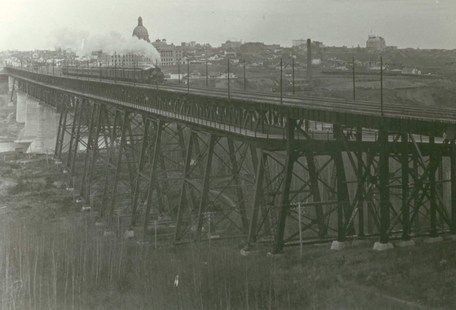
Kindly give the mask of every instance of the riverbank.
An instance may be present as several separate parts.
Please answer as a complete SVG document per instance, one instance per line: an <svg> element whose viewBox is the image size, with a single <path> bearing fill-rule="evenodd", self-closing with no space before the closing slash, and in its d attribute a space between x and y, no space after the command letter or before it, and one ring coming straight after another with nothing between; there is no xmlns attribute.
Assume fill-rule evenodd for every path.
<svg viewBox="0 0 456 310"><path fill-rule="evenodd" d="M67 189L66 178L50 156L7 152L0 159L0 309L304 309L381 309L456 308L456 256L456 241L445 241L435 244L426 244L418 240L415 247L399 248L379 253L371 250L373 240L341 251L331 251L328 244L304 246L302 256L298 247L286 248L286 254L273 257L266 256L266 249L247 257L239 255L238 241L216 241L209 243L192 243L174 247L164 242L145 244L123 238L123 229L116 226L112 227L114 234L105 234L106 227L95 225L96 211L83 212L80 205L75 202L72 191ZM15 125L7 122L6 127Z"/></svg>

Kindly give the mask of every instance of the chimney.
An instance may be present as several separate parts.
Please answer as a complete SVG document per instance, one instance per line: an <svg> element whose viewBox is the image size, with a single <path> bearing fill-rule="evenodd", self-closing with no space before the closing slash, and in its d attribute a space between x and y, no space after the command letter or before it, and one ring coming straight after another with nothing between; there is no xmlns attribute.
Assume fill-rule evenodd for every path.
<svg viewBox="0 0 456 310"><path fill-rule="evenodd" d="M311 43L311 39L307 39L307 79L310 80L312 79L312 58Z"/></svg>

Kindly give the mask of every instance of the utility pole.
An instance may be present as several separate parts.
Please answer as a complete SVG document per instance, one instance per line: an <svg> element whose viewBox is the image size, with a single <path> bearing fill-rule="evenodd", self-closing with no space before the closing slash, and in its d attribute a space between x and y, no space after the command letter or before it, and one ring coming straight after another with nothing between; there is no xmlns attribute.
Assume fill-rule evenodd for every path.
<svg viewBox="0 0 456 310"><path fill-rule="evenodd" d="M180 58L178 61L178 84L181 84L181 80L180 65Z"/></svg>
<svg viewBox="0 0 456 310"><path fill-rule="evenodd" d="M228 95L228 99L230 99L230 60L228 56L227 61L227 81Z"/></svg>
<svg viewBox="0 0 456 310"><path fill-rule="evenodd" d="M243 67L243 83L244 93L246 90L246 85L247 87L246 82L246 61L244 58Z"/></svg>
<svg viewBox="0 0 456 310"><path fill-rule="evenodd" d="M355 58L353 55L352 62L352 67L353 65L352 71L353 93L353 100L355 103L356 99L356 92L355 75Z"/></svg>
<svg viewBox="0 0 456 310"><path fill-rule="evenodd" d="M381 104L381 117L383 117L383 84L383 59L381 55L380 60L380 86Z"/></svg>
<svg viewBox="0 0 456 310"><path fill-rule="evenodd" d="M309 82L312 78L312 58L311 43L311 39L307 39L307 78Z"/></svg>
<svg viewBox="0 0 456 310"><path fill-rule="evenodd" d="M117 80L116 74L117 72L117 66L116 55L116 51L114 54L114 81L116 84Z"/></svg>
<svg viewBox="0 0 456 310"><path fill-rule="evenodd" d="M188 58L187 60L187 93L189 93L190 87L190 63Z"/></svg>
<svg viewBox="0 0 456 310"><path fill-rule="evenodd" d="M281 57L280 62L280 81L279 85L280 89L280 102L282 105L283 101L283 86L282 88L283 84L283 60Z"/></svg>
<svg viewBox="0 0 456 310"><path fill-rule="evenodd" d="M205 83L207 89L208 86L208 61L206 58L205 67Z"/></svg>
<svg viewBox="0 0 456 310"><path fill-rule="evenodd" d="M295 95L295 66L294 55L292 58L292 94Z"/></svg>

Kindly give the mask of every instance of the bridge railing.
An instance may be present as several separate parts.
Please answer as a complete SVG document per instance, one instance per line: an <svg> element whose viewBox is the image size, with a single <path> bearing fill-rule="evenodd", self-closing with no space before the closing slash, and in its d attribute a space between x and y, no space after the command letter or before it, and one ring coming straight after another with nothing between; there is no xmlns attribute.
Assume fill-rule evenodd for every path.
<svg viewBox="0 0 456 310"><path fill-rule="evenodd" d="M424 125L429 127L423 129L423 124L412 124L421 131L435 130L439 133L444 131L449 123L455 123L456 117L456 110L450 109L429 113L428 109L422 109L418 107L410 108L406 106L393 106L385 105L387 113L381 115L378 106L353 104L345 100L330 98L321 99L309 98L294 99L289 97L286 102L274 96L261 95L256 93L249 94L233 91L229 99L222 91L194 89L164 85L152 85L94 79L63 76L37 70L9 67L17 74L27 75L34 80L49 84L72 89L89 94L108 97L114 100L120 98L126 102L137 104L143 108L154 108L163 112L173 112L175 117L187 117L189 122L191 117L194 122L199 122L219 130L228 130L254 137L262 137L270 139L285 139L285 121L290 118L300 122L294 135L299 138L309 138L303 134L304 120L324 124L331 129L331 124L336 123L349 126L358 126L377 129L385 118L391 124L395 123L395 128L410 127L409 121L424 119ZM323 132L329 137L330 129Z"/></svg>

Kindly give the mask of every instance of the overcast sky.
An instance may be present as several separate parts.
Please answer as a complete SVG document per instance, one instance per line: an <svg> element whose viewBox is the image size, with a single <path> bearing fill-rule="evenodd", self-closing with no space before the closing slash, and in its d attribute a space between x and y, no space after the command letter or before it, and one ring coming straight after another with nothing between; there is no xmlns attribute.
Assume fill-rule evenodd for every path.
<svg viewBox="0 0 456 310"><path fill-rule="evenodd" d="M137 22L137 17L141 15L152 39L165 38L171 42L179 43L185 41L207 42L217 45L226 40L260 41L268 43L279 43L286 46L291 44L291 39L302 38L310 38L323 42L328 45L364 46L368 33L374 33L384 36L388 45L397 45L401 47L438 48L456 49L456 0L0 0L0 49L20 49L53 48L55 33L67 32L71 35L83 32L93 34L114 31L129 36Z"/></svg>

